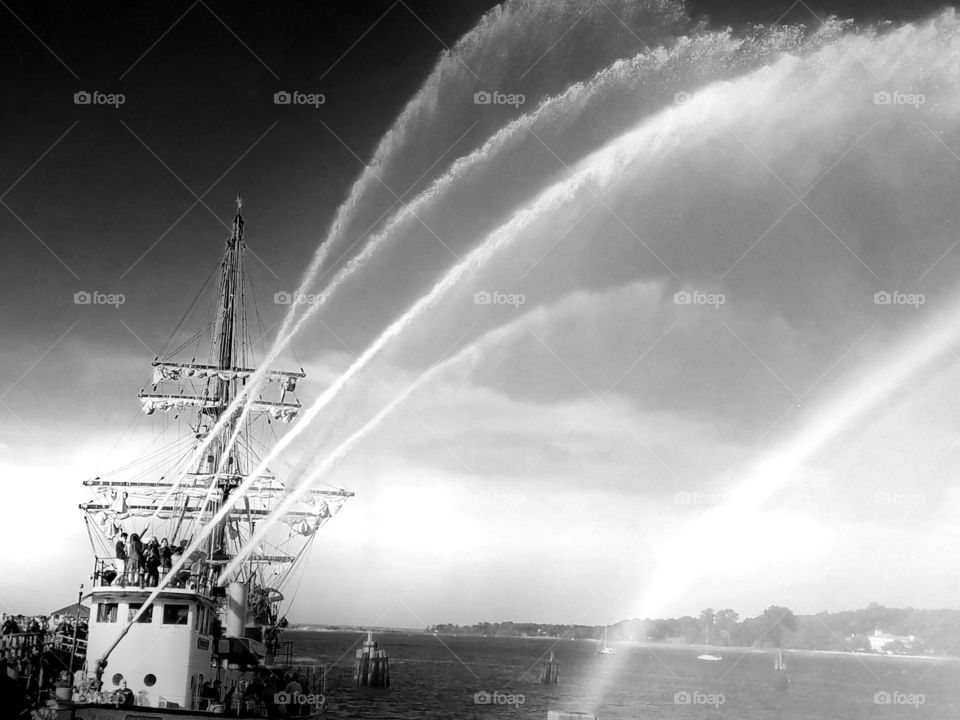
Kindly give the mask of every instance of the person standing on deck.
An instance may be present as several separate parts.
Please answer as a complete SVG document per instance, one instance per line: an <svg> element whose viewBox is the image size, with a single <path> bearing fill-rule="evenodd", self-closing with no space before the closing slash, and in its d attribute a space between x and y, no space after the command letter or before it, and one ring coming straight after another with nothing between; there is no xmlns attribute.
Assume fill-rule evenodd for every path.
<svg viewBox="0 0 960 720"><path fill-rule="evenodd" d="M159 569L161 564L160 547L158 540L154 536L146 546L144 550L143 562L146 572L147 582L148 586L155 587L159 581Z"/></svg>
<svg viewBox="0 0 960 720"><path fill-rule="evenodd" d="M182 552L183 548L180 545L174 544L171 550L171 570L173 565L178 564L182 558L183 553ZM183 568L173 579L171 585L174 587L183 587L184 585L183 580L182 582ZM189 577L189 568L186 573Z"/></svg>
<svg viewBox="0 0 960 720"><path fill-rule="evenodd" d="M127 533L123 532L119 537L115 546L115 552L119 567L118 568L119 574L116 581L117 585L123 585L128 572L127 537Z"/></svg>
<svg viewBox="0 0 960 720"><path fill-rule="evenodd" d="M160 543L159 552L161 563L161 571L165 576L172 568L172 552L167 538L163 538Z"/></svg>
<svg viewBox="0 0 960 720"><path fill-rule="evenodd" d="M129 571L128 584L138 584L142 558L143 554L143 546L138 535L135 533L130 536L127 546L127 563Z"/></svg>

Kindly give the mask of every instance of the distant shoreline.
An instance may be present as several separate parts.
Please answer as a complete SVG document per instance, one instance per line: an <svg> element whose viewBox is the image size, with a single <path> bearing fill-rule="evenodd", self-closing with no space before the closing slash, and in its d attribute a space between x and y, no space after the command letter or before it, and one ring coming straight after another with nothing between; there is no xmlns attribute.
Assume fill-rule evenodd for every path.
<svg viewBox="0 0 960 720"><path fill-rule="evenodd" d="M551 640L561 642L570 642L569 638L558 636L532 635L521 636L485 635L470 633L436 633L414 628L373 628L310 626L290 626L287 630L301 632L332 633L397 633L427 635L436 635L444 637L468 637L519 640ZM633 640L609 640L608 644L612 646L660 649L679 649L695 651L720 653L727 652L748 654L774 654L777 649L772 647L728 646L677 643ZM856 651L836 650L824 650L797 648L782 648L784 654L841 656L857 658L950 661L955 662L960 661L960 656L948 655L926 655L892 654ZM580 643L593 643L598 641L587 637L574 640Z"/></svg>
<svg viewBox="0 0 960 720"><path fill-rule="evenodd" d="M924 655L892 654L856 651L838 650L823 650L799 648L782 648L783 654L846 656L860 658L895 659L940 660L960 661L960 656L946 655ZM680 648L701 651L746 653L755 654L775 654L778 648L766 647L701 645L697 644L681 644L645 641L617 641L609 644L631 647L670 648Z"/></svg>

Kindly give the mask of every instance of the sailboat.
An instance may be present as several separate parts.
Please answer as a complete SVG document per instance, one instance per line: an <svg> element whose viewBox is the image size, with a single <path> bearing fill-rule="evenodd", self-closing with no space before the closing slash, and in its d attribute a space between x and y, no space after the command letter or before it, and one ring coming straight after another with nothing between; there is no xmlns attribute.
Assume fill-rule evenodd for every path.
<svg viewBox="0 0 960 720"><path fill-rule="evenodd" d="M168 412L157 447L123 468L84 482L94 497L81 505L94 553L93 586L88 595L91 609L85 671L76 675L68 716L72 720L120 720L133 717L188 720L226 714L260 717L288 716L287 710L315 718L325 716L324 677L314 668L292 668L293 644L282 639L287 620L279 614L284 585L308 551L317 532L354 493L333 486L311 491L272 526L269 536L230 577L221 577L227 565L285 496L288 486L269 469L253 479L249 492L222 518L178 573L166 571L178 561L177 549L187 547L259 464L275 437L269 424L292 422L301 406L295 391L304 371L270 370L259 396L249 399L251 411L241 425L238 411L226 417L227 409L254 374L254 326L240 197L218 273L211 272L204 287L213 299L213 317L192 334L187 334L199 293L161 354L152 363L152 387L139 393L143 413ZM143 564L124 551L123 539L132 547L134 533L140 537ZM143 606L159 584L161 589L147 607ZM160 568L154 555L159 545Z"/></svg>
<svg viewBox="0 0 960 720"><path fill-rule="evenodd" d="M697 660L712 662L718 662L722 660L722 656L709 653L705 653L697 656ZM709 622L705 626L705 639L704 644L709 646Z"/></svg>
<svg viewBox="0 0 960 720"><path fill-rule="evenodd" d="M607 645L607 627L604 627L603 633L595 654L607 655L611 655L615 654L615 648Z"/></svg>

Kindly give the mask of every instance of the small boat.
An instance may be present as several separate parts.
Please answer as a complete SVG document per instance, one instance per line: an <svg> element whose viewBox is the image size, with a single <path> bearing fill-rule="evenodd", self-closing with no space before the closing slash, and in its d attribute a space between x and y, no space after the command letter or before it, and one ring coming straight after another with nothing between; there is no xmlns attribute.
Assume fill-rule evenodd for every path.
<svg viewBox="0 0 960 720"><path fill-rule="evenodd" d="M598 646L596 653L603 655L611 655L615 654L615 648L611 647L607 645L607 629L605 626L602 637Z"/></svg>
<svg viewBox="0 0 960 720"><path fill-rule="evenodd" d="M705 653L697 656L698 660L706 661L715 662L722 660L721 656L708 653ZM709 638L709 623L705 627L705 632L704 645L710 645Z"/></svg>

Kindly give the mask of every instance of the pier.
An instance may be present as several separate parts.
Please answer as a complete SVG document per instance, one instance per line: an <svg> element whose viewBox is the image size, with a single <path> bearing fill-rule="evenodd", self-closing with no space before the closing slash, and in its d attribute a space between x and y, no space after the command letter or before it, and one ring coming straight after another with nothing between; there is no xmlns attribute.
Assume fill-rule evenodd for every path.
<svg viewBox="0 0 960 720"><path fill-rule="evenodd" d="M355 687L390 688L390 683L389 659L386 651L378 648L377 642L373 640L373 633L368 631L366 640L364 641L363 646L356 651L356 658L354 674L354 683Z"/></svg>
<svg viewBox="0 0 960 720"><path fill-rule="evenodd" d="M13 633L0 636L0 672L4 673L12 680L34 701L40 702L45 695L52 692L55 683L63 672L69 678L85 661L87 640L63 633L37 632Z"/></svg>
<svg viewBox="0 0 960 720"><path fill-rule="evenodd" d="M541 668L539 684L558 684L559 680L559 665L554 659L554 652L551 650L549 659L545 662Z"/></svg>

